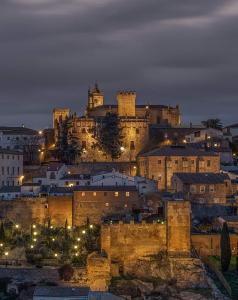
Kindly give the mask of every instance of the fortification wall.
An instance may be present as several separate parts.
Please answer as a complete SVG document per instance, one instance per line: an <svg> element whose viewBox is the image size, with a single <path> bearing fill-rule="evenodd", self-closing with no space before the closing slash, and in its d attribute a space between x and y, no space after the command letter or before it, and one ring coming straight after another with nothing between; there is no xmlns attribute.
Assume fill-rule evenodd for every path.
<svg viewBox="0 0 238 300"><path fill-rule="evenodd" d="M72 227L72 197L70 196L49 196L48 198L47 196L48 208L48 214L51 219L52 224L56 226L64 226L67 219L68 224Z"/></svg>
<svg viewBox="0 0 238 300"><path fill-rule="evenodd" d="M136 224L131 223L129 224L125 224L103 225L101 229L101 249L105 251L108 255L111 261L117 261L121 264L125 264L127 260L128 261L136 260L140 257L151 255L155 255L162 250L166 250L166 225L157 223L151 224L144 223Z"/></svg>
<svg viewBox="0 0 238 300"><path fill-rule="evenodd" d="M200 256L216 255L220 255L220 234L192 234L191 237L191 241L192 245ZM230 234L230 239L232 252L235 254L237 250L238 236L237 234Z"/></svg>
<svg viewBox="0 0 238 300"><path fill-rule="evenodd" d="M42 223L43 223L47 215L48 211L48 207L46 198L18 198L20 199L12 200L1 200L0 203L0 216L3 220L7 218L11 220L16 223L20 223L22 227L29 227L29 225L35 222Z"/></svg>

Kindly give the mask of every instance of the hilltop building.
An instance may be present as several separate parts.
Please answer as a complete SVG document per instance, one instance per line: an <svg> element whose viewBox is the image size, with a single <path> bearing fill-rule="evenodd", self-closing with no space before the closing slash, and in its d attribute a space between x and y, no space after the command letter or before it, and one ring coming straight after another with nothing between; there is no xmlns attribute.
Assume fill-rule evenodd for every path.
<svg viewBox="0 0 238 300"><path fill-rule="evenodd" d="M79 117L74 114L69 117L69 109L54 109L53 117L53 121L55 132L55 137L57 140L57 122L61 119L69 118L70 136L75 137L79 140L83 151L81 161L94 162L107 161L111 159L93 146L96 141L91 131L96 128L100 123L103 117L105 117L107 113L116 113L119 117L122 137L121 150L122 153L118 161L124 161L128 162L135 161L138 154L147 144L149 139L149 129L152 124L159 124L169 126L178 126L180 123L180 112L178 106L173 107L162 105L151 105L147 104L141 105L136 105L136 92L132 91L122 91L117 93L117 105L107 104L104 103L104 95L96 83L94 88L88 90L88 103L85 114Z"/></svg>

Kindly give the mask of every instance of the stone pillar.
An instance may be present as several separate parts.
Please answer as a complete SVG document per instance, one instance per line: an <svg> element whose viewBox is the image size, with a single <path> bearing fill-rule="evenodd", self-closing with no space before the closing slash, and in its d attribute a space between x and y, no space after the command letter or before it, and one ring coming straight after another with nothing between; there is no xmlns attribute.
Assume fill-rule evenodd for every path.
<svg viewBox="0 0 238 300"><path fill-rule="evenodd" d="M168 201L166 206L166 214L167 224L166 222L167 230L167 251L169 256L190 256L191 244L190 235L191 237L190 230L190 222L191 206L189 201L177 200Z"/></svg>

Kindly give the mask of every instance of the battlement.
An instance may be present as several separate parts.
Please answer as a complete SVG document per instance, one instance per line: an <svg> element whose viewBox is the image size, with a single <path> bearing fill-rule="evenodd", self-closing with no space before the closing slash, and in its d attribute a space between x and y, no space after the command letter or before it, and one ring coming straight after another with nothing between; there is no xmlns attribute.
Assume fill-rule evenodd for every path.
<svg viewBox="0 0 238 300"><path fill-rule="evenodd" d="M119 91L118 90L117 95L131 95L136 96L136 91Z"/></svg>

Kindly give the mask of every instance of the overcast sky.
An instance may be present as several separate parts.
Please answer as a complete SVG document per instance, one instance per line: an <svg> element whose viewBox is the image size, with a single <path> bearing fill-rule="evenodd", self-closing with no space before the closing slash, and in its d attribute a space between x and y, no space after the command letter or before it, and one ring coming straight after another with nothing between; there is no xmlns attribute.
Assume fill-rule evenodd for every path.
<svg viewBox="0 0 238 300"><path fill-rule="evenodd" d="M68 107L79 114L83 113L87 100L87 90L96 80L104 91L106 103L114 103L116 91L123 89L137 90L137 103L142 103L180 105L183 121L196 123L209 117L219 117L226 125L238 121L238 0L0 0L0 125L19 125L23 123L27 126L37 128L47 127L51 125L51 112L54 107Z"/></svg>

